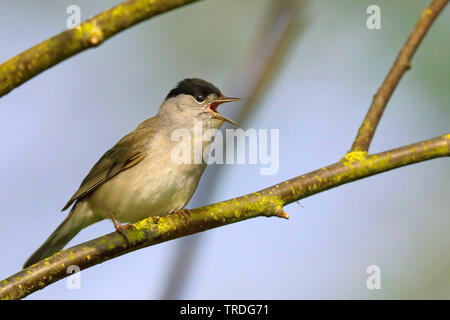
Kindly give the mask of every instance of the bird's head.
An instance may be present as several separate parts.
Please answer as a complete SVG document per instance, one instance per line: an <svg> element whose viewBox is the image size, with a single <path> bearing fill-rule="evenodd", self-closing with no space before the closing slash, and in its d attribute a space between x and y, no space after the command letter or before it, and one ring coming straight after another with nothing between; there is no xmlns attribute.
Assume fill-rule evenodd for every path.
<svg viewBox="0 0 450 320"><path fill-rule="evenodd" d="M197 121L205 122L205 127L214 128L219 128L224 121L237 125L237 123L221 114L217 111L217 107L221 104L241 100L238 98L233 98L225 97L217 87L210 83L204 80L196 78L183 79L175 88L170 91L160 109L158 114L164 117L179 124L184 122L187 124Z"/></svg>

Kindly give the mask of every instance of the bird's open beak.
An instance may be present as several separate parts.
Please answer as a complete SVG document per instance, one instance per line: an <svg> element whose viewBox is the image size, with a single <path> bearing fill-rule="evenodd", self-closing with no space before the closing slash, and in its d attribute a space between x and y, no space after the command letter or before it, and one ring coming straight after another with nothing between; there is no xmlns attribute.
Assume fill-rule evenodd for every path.
<svg viewBox="0 0 450 320"><path fill-rule="evenodd" d="M217 108L220 104L229 102L233 102L241 100L240 98L239 98L222 97L218 99L211 102L207 108L208 111L212 113L214 117L221 119L224 121L228 122L237 126L239 125L238 123L222 115L217 112Z"/></svg>

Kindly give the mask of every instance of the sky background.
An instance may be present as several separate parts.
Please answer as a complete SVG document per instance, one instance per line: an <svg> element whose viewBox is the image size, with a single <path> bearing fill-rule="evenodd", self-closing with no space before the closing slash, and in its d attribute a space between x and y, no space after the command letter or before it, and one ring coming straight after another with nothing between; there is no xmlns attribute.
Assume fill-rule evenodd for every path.
<svg viewBox="0 0 450 320"><path fill-rule="evenodd" d="M112 38L97 48L85 51L44 72L0 99L0 145L1 149L0 212L0 279L5 278L20 270L24 261L50 234L67 214L59 212L98 158L118 140L147 118L153 116L170 89L182 78L199 77L211 81L229 96L238 95L232 89L245 76L239 73L270 6L269 0L209 0L199 2L144 22ZM450 299L450 193L449 158L428 161L391 171L330 190L284 207L291 220L258 218L204 232L178 297L185 299L435 299ZM280 169L276 175L262 177L259 165L226 165L209 167L198 188L207 188L212 170L220 170L221 174L211 198L203 203L197 193L187 207L203 205L249 193L335 162L349 149L374 95L428 0L360 1L312 1L300 14L306 26L291 47L275 77L242 129L280 129ZM404 77L390 101L372 143L371 152L378 152L434 137L450 131L450 63L450 11L448 7L436 21L412 61L412 68ZM183 238L136 251L81 272L81 290L68 290L65 279L31 295L26 299L157 299L162 297L177 250ZM117 1L0 1L0 62L65 29L67 7L72 4L80 5L82 21L121 2ZM113 224L108 219L82 231L69 245L73 245L113 231ZM366 9L372 3L381 7L382 30L367 30ZM377 264L381 269L381 290L368 290L366 268ZM227 115L240 106L229 104L222 112Z"/></svg>

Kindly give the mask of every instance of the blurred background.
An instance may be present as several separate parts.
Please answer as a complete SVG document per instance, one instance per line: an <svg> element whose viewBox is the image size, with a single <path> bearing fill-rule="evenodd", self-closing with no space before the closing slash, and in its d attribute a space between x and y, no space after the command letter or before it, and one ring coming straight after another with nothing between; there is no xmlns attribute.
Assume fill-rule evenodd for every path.
<svg viewBox="0 0 450 320"><path fill-rule="evenodd" d="M142 23L112 38L97 48L86 51L46 71L0 99L0 172L0 224L1 280L19 271L24 261L47 237L67 214L59 212L98 158L118 140L145 119L154 115L169 90L180 80L187 77L199 77L214 82L226 95L245 97L244 103L224 106L222 113L240 121L242 129L280 129L280 169L276 175L262 177L259 165L215 165L209 167L188 207L195 207L249 193L337 161L349 149L372 99L427 1L414 0L388 1L209 0L192 4ZM450 299L450 181L449 158L443 158L405 167L336 188L287 206L291 220L257 218L140 250L82 271L80 290L68 290L65 279L31 295L26 299L148 299L171 298L196 299ZM392 97L373 140L371 152L378 152L441 135L450 130L450 41L450 11L448 7L435 22L412 61L412 69L407 73ZM75 4L81 8L81 19L84 20L122 1L10 1L0 0L0 61L4 61L66 28L67 6ZM108 219L82 231L69 245L73 245L113 231L113 224ZM367 7L375 3L381 7L381 31L366 28ZM366 268L377 264L381 270L381 290L368 290Z"/></svg>

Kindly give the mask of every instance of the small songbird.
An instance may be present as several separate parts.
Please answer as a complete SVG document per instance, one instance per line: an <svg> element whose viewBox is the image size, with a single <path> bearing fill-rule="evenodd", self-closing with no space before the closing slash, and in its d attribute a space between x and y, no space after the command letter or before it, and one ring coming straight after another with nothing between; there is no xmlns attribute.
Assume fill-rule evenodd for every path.
<svg viewBox="0 0 450 320"><path fill-rule="evenodd" d="M144 121L133 131L120 140L100 158L82 182L78 189L62 210L66 210L74 203L69 215L65 219L41 246L24 264L25 268L59 251L82 229L96 222L109 218L113 221L116 230L126 237L126 226L119 223L133 223L151 216L162 216L175 212L182 211L194 193L206 166L205 160L197 161L184 162L174 161L172 149L180 142L172 139L172 133L178 129L182 129L194 138L196 124L200 123L202 131L219 129L224 121L237 125L235 122L218 113L217 108L219 104L240 100L236 98L225 98L219 89L207 81L195 78L182 80L169 93L159 109L157 115ZM201 140L202 149L205 149L212 141ZM193 156L195 145L191 144L190 150Z"/></svg>

